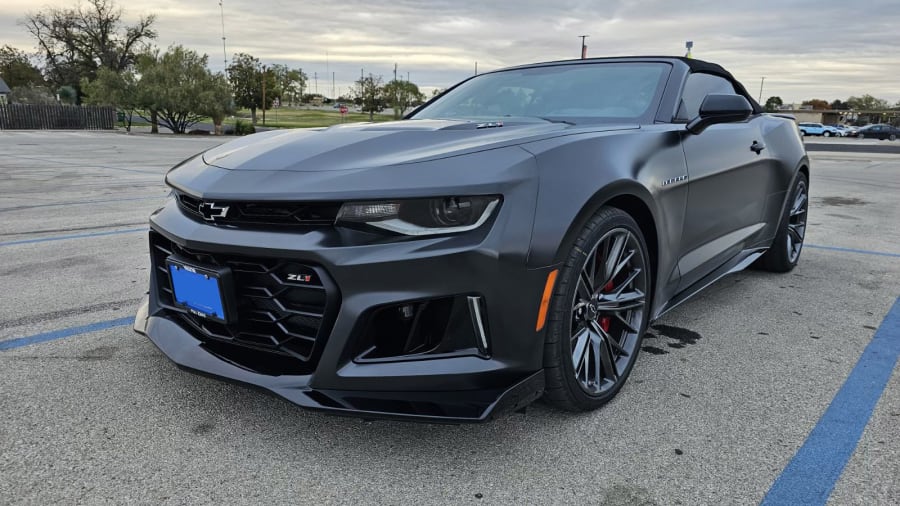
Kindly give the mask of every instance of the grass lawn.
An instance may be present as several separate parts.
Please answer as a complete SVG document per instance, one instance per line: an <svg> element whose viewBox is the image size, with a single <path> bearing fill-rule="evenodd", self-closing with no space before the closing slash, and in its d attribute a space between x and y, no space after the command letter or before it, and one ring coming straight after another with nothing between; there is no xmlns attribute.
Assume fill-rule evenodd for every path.
<svg viewBox="0 0 900 506"><path fill-rule="evenodd" d="M266 127L285 128L300 128L329 126L342 123L341 114L336 110L300 109L279 108L277 112L273 109L266 111ZM360 122L370 122L368 113L360 113L348 112L343 119L343 123ZM250 123L250 110L241 110L235 117L236 119L227 118L224 124L232 127L237 119ZM374 114L374 122L389 121L393 119L393 115ZM257 111L257 126L262 126L262 111Z"/></svg>

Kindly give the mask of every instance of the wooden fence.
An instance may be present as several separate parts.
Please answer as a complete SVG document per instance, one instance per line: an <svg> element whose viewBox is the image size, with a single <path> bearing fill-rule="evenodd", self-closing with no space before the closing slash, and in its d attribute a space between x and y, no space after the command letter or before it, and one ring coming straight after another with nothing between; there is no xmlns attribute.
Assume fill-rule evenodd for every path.
<svg viewBox="0 0 900 506"><path fill-rule="evenodd" d="M87 130L114 129L116 120L116 112L114 107L104 106L88 106L44 105L13 104L11 105L0 105L0 130L25 129L74 129Z"/></svg>

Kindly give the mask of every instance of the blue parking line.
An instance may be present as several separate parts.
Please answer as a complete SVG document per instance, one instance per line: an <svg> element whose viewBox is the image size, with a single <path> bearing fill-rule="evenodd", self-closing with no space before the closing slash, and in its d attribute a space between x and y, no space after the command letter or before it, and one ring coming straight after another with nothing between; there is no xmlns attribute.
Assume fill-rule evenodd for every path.
<svg viewBox="0 0 900 506"><path fill-rule="evenodd" d="M4 341L0 341L0 351L12 349L34 344L70 337L81 334L98 331L121 326L131 325L134 321L134 317L128 317L99 322L86 325L53 331Z"/></svg>
<svg viewBox="0 0 900 506"><path fill-rule="evenodd" d="M20 240L5 242L0 242L0 247L10 246L24 244L38 243L63 240L114 235L124 234L147 231L148 227L139 227L135 228L123 229L118 230L98 232L55 236L33 239Z"/></svg>
<svg viewBox="0 0 900 506"><path fill-rule="evenodd" d="M879 399L891 375L900 354L900 298L898 298L886 316L849 376L803 444L776 480L762 502L762 506L789 505L825 505L836 483L853 453Z"/></svg>
<svg viewBox="0 0 900 506"><path fill-rule="evenodd" d="M809 248L842 252L845 252L879 256L896 257L900 257L900 253L882 252L876 251L847 248L810 244L805 244L804 247Z"/></svg>

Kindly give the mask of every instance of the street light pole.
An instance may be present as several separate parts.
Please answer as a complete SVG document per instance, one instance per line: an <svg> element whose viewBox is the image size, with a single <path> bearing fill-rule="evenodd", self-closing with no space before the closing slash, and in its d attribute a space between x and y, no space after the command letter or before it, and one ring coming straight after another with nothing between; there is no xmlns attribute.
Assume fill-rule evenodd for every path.
<svg viewBox="0 0 900 506"><path fill-rule="evenodd" d="M224 20L224 13L223 0L220 0L219 2L221 17L222 33L223 53L224 63L227 70L228 64L226 45L225 29Z"/></svg>
<svg viewBox="0 0 900 506"><path fill-rule="evenodd" d="M582 41L581 46L581 59L586 59L587 53L587 48L585 40L590 35L580 35L576 37L580 37Z"/></svg>

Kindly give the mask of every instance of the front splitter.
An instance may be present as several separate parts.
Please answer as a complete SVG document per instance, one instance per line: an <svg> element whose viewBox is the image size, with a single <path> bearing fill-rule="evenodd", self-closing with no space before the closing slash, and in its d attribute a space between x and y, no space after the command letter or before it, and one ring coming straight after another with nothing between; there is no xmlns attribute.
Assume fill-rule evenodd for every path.
<svg viewBox="0 0 900 506"><path fill-rule="evenodd" d="M204 344L175 323L163 317L148 316L146 303L139 309L134 326L135 331L146 336L179 367L191 372L264 390L304 408L340 415L369 419L386 419L453 424L486 422L502 414L521 409L536 400L544 393L545 383L543 371L539 370L506 388L458 391L402 392L315 389L310 387L311 375L282 375L276 376L261 374L232 363L210 351Z"/></svg>

